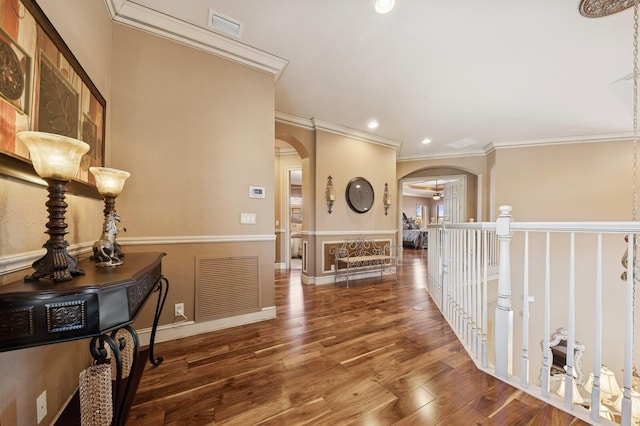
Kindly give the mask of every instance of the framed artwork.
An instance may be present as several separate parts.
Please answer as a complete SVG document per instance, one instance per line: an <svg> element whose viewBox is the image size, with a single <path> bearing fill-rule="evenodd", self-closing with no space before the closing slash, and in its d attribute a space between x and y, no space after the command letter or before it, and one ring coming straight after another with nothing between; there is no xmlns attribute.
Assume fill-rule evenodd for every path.
<svg viewBox="0 0 640 426"><path fill-rule="evenodd" d="M81 140L89 144L90 149L83 159L77 175L66 187L69 192L101 199L96 189L94 177L89 171L90 166L104 166L106 101L43 12L34 0L5 0L0 3L0 173L27 181L41 183L31 164L28 150L16 141L15 134L26 129L58 134Z"/></svg>

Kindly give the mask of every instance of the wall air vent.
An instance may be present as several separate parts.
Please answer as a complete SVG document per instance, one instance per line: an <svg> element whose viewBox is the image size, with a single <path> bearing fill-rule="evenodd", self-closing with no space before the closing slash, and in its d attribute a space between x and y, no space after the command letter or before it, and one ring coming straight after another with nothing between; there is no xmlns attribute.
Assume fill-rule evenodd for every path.
<svg viewBox="0 0 640 426"><path fill-rule="evenodd" d="M246 257L230 257L224 258L202 257L196 257L195 284L196 297L195 316L197 322L208 321L216 319L260 311L259 264L257 255Z"/></svg>
<svg viewBox="0 0 640 426"><path fill-rule="evenodd" d="M242 24L238 21L223 15L209 8L209 13L208 26L214 30L239 38L241 37L242 29Z"/></svg>

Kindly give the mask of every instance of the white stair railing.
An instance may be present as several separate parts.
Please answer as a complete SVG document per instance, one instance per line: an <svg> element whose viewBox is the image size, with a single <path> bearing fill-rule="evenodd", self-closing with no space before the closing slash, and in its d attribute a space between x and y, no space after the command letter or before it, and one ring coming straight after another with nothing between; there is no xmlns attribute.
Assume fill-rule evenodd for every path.
<svg viewBox="0 0 640 426"><path fill-rule="evenodd" d="M510 207L504 205L496 222L429 225L428 291L479 368L587 421L603 424L635 425L640 419L633 417L633 397L638 394L633 387L634 355L634 262L627 262L625 280L620 280L620 259L626 248L628 259L635 259L634 235L640 234L640 222L579 222L557 223L513 222ZM603 400L603 364L607 365L618 379L622 378L622 394L617 401ZM566 345L566 355L559 375L555 369L551 344L558 340L556 329L562 329ZM561 399L557 394L561 385L567 390ZM586 369L592 373L588 386ZM608 336L603 347L603 332ZM587 365L580 365L583 355Z"/></svg>
<svg viewBox="0 0 640 426"><path fill-rule="evenodd" d="M487 307L488 289L489 281L497 278L498 256L498 247L495 231L496 223L470 223L451 226L447 224L429 225L428 280L428 288L431 295L460 338L471 350L478 361L485 369L488 365L488 353L487 334L490 314Z"/></svg>

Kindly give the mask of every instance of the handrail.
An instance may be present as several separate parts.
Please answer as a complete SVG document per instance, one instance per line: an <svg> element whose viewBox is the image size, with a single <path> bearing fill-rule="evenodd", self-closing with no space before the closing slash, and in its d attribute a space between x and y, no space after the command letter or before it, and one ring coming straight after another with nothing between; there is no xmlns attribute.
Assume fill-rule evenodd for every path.
<svg viewBox="0 0 640 426"><path fill-rule="evenodd" d="M584 420L615 425L601 416L600 409L613 409L624 426L632 424L633 356L633 289L635 281L634 262L626 262L626 282L617 275L625 269L619 264L625 250L630 259L634 259L634 241L640 242L634 235L640 234L640 222L620 221L596 222L517 222L512 220L510 207L502 205L497 222L443 223L429 225L429 264L427 289L465 348L480 368L513 385ZM601 397L600 364L616 364L615 373L622 376L623 392L618 409L608 400L604 406ZM554 359L549 346L553 323L566 325L567 350L565 372L560 381L551 372ZM574 358L574 351L584 347L575 337L588 340L587 358L592 362L592 401L574 393L574 385L585 385L586 377L578 377L582 353ZM613 317L623 317L624 324L614 326L619 332L606 334L609 347L613 335L622 336L614 344L616 354L624 350L624 359L608 351L603 353L602 334L611 330ZM603 310L612 308L601 301L614 293L619 301L614 312ZM567 390L559 403L556 393L561 382ZM487 349L492 347L494 351L493 364L487 363ZM492 322L487 319L490 303L496 308ZM528 307L536 297L544 304L542 309L536 305ZM585 307L584 299L595 301L593 306ZM522 361L516 367L512 361L517 357ZM530 374L531 370L541 372L537 378ZM575 402L582 399L589 410ZM514 322L514 309L519 314Z"/></svg>

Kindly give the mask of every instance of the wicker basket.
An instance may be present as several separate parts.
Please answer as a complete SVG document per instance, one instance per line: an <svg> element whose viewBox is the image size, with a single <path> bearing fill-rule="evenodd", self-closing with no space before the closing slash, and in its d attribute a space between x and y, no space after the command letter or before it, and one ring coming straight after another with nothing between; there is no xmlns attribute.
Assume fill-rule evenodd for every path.
<svg viewBox="0 0 640 426"><path fill-rule="evenodd" d="M121 338L125 338L125 345L121 352L122 368L122 379L126 378L129 376L131 368L133 362L134 344L133 338L129 332L125 329L121 329L116 332L115 340L117 345ZM114 382L117 378L117 369L115 357L109 349L111 364L111 378Z"/></svg>
<svg viewBox="0 0 640 426"><path fill-rule="evenodd" d="M94 365L80 372L79 379L79 388L81 423L84 426L110 426L113 414L111 371L111 365L107 363L103 363Z"/></svg>

